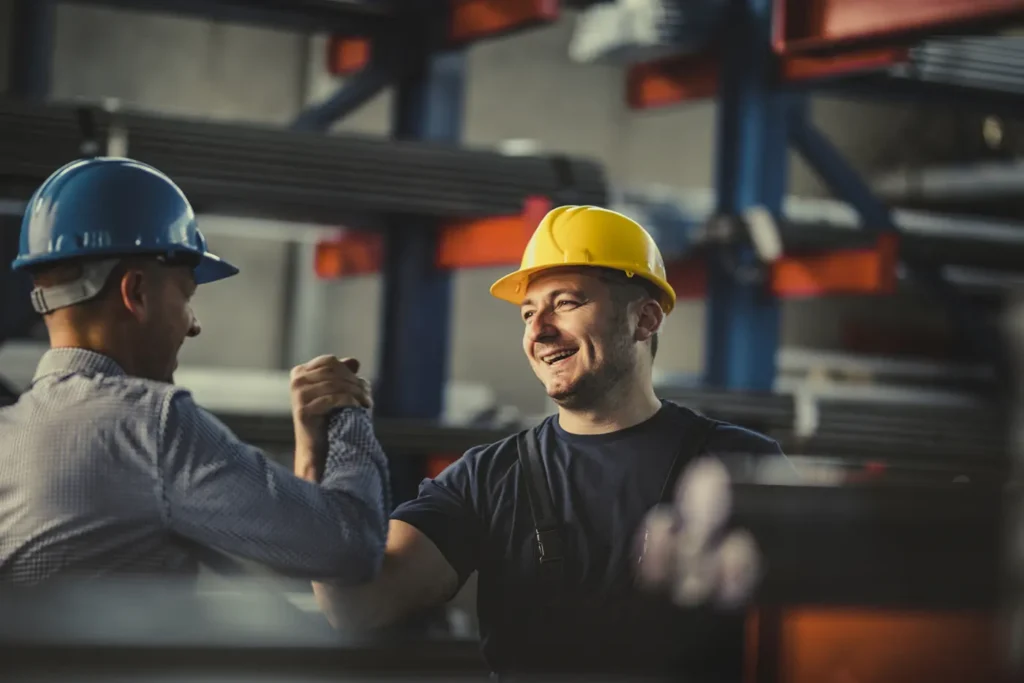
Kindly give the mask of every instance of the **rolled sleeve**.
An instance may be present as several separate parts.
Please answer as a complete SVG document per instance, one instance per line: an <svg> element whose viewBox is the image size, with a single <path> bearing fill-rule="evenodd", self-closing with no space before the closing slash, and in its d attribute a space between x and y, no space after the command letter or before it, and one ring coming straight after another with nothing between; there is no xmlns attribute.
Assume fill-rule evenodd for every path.
<svg viewBox="0 0 1024 683"><path fill-rule="evenodd" d="M324 482L320 485L302 480L252 446L239 441L217 418L196 405L186 391L170 396L164 413L158 468L165 524L170 530L206 547L258 562L282 574L354 584L371 579L380 568L386 531L387 473L379 465L382 456L367 415L354 411L333 418Z"/></svg>

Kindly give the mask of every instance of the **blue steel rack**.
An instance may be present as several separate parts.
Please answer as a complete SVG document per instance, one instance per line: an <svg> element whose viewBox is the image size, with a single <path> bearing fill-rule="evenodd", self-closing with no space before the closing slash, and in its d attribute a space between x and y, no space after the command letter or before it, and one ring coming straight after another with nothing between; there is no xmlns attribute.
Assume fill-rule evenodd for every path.
<svg viewBox="0 0 1024 683"><path fill-rule="evenodd" d="M864 97L934 96L941 84L892 69L915 58L909 47L932 34L981 30L1024 17L1024 3L999 0L953 2L938 8L924 0L897 0L852 12L856 0L729 0L722 13L718 32L703 50L631 67L627 91L633 108L646 108L715 95L718 101L716 190L718 217L741 218L751 207L767 208L778 222L785 193L790 144L804 157L837 197L849 203L858 212L864 229L877 233L898 233L890 211L822 133L809 121L807 95L814 88ZM772 391L779 338L779 304L758 273L760 266L752 246L735 240L710 250L707 265L706 385L733 390ZM959 292L942 277L941 263L903 262L908 271L946 306L967 351L1002 366L1006 362L995 331L977 319ZM982 107L999 103L1004 110L1011 100L983 86L965 90L983 96L967 102ZM1019 115L1023 86L1013 100ZM965 92L962 80L949 86Z"/></svg>

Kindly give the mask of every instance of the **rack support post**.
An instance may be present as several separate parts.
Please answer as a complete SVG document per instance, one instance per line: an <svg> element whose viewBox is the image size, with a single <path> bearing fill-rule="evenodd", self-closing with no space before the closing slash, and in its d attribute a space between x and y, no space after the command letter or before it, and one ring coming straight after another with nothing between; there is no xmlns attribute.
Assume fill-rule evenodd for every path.
<svg viewBox="0 0 1024 683"><path fill-rule="evenodd" d="M13 95L37 100L41 100L48 96L50 89L52 63L55 4L54 0L16 0L13 7L12 28L12 39L10 59L10 88Z"/></svg>
<svg viewBox="0 0 1024 683"><path fill-rule="evenodd" d="M383 268L383 308L380 355L376 393L376 412L383 417L431 420L441 418L448 367L451 291L450 274L435 265L440 227L438 221L410 215L392 215L385 234ZM461 50L436 54L426 59L421 67L403 73L399 80L393 112L393 135L399 139L415 139L457 143L461 135L464 88L465 58ZM398 466L414 467L408 458L403 464L393 460L396 503L415 493L419 470L400 473Z"/></svg>
<svg viewBox="0 0 1024 683"><path fill-rule="evenodd" d="M752 206L763 206L779 217L788 174L786 136L787 101L784 95L772 92L769 80L772 0L731 0L730 29L723 57L721 87L718 108L716 186L718 215L739 216ZM778 302L764 282L754 251L748 246L719 247L709 256L705 351L705 382L711 386L732 390L770 391L774 381L780 315Z"/></svg>

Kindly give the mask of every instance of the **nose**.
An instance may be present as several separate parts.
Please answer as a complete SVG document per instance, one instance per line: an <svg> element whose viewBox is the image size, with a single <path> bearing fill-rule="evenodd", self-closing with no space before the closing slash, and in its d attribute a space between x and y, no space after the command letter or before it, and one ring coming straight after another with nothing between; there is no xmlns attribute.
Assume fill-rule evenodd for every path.
<svg viewBox="0 0 1024 683"><path fill-rule="evenodd" d="M549 317L543 312L539 311L527 320L526 331L527 340L531 343L550 341L558 336L558 331L552 324Z"/></svg>
<svg viewBox="0 0 1024 683"><path fill-rule="evenodd" d="M188 332L188 337L197 337L201 332L202 327L200 322L197 316L193 312L191 315L191 323Z"/></svg>

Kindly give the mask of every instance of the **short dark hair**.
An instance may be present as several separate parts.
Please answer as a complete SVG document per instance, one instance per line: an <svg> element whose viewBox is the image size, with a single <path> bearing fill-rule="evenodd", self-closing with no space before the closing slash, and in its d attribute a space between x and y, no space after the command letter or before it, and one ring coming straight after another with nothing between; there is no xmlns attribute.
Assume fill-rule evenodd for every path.
<svg viewBox="0 0 1024 683"><path fill-rule="evenodd" d="M621 271L609 269L602 269L599 277L609 285L613 301L624 308L634 302L646 299L653 299L661 303L664 297L662 291L655 284L640 276L629 276ZM657 355L659 333L656 332L651 338L651 352L652 360Z"/></svg>

